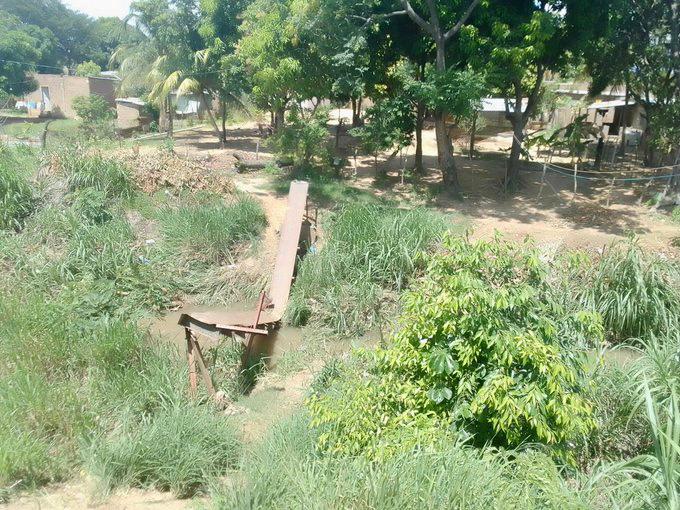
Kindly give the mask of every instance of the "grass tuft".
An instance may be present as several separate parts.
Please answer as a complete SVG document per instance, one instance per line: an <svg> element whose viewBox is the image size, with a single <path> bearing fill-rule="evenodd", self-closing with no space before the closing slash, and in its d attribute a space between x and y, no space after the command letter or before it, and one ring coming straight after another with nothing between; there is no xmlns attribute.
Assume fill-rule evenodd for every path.
<svg viewBox="0 0 680 510"><path fill-rule="evenodd" d="M262 232L267 223L266 216L259 202L242 194L233 203L227 204L216 196L204 197L194 203L184 204L175 209L169 208L160 218L162 234L168 246L188 259L209 263L233 262L235 257L234 250L240 243L251 241Z"/></svg>
<svg viewBox="0 0 680 510"><path fill-rule="evenodd" d="M287 313L288 319L295 325L302 325L311 317L339 332L360 331L364 328L371 328L379 319L379 307L384 289L399 291L404 287L409 276L415 271L418 254L438 241L445 229L445 221L442 216L419 209L409 211L370 205L346 205L331 217L325 229L324 236L327 240L318 253L311 253L304 259L296 279Z"/></svg>
<svg viewBox="0 0 680 510"><path fill-rule="evenodd" d="M65 148L58 152L55 156L58 167L66 175L68 188L71 192L87 188L91 188L104 193L111 198L122 198L127 199L131 198L134 192L134 186L128 170L124 165L112 159L103 157L100 152L93 152L75 148Z"/></svg>
<svg viewBox="0 0 680 510"><path fill-rule="evenodd" d="M18 230L22 228L25 219L33 210L35 203L34 191L28 181L31 169L25 162L25 158L21 158L20 149L13 150L0 146L0 229L11 229Z"/></svg>
<svg viewBox="0 0 680 510"><path fill-rule="evenodd" d="M669 263L657 257L647 256L637 242L630 240L612 245L586 275L586 282L578 291L580 301L584 306L596 310L602 315L605 326L615 340L621 341L631 338L645 338L651 335L662 335L673 328L680 313L680 294L676 286L677 270Z"/></svg>
<svg viewBox="0 0 680 510"><path fill-rule="evenodd" d="M233 428L225 418L214 414L209 408L175 406L161 411L150 418L123 431L95 442L90 450L88 463L90 470L98 476L107 490L120 486L152 487L161 490L170 490L178 497L190 497L204 487L207 480L224 474L235 466L238 456L238 442Z"/></svg>

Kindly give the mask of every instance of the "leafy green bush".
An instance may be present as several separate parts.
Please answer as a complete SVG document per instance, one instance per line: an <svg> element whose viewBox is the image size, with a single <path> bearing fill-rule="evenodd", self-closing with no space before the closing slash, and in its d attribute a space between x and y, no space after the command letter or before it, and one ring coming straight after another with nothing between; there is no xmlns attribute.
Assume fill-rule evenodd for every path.
<svg viewBox="0 0 680 510"><path fill-rule="evenodd" d="M190 497L204 486L207 481L235 467L238 456L238 442L234 429L229 422L209 409L201 407L174 406L157 413L150 418L132 426L126 431L102 438L93 445L89 453L89 468L100 478L107 489L123 486L153 487L160 490L171 490L177 497Z"/></svg>
<svg viewBox="0 0 680 510"><path fill-rule="evenodd" d="M109 210L109 206L106 194L102 191L88 187L77 191L73 196L72 207L73 211L80 220L88 224L103 224L113 219L113 216Z"/></svg>
<svg viewBox="0 0 680 510"><path fill-rule="evenodd" d="M24 220L33 210L35 203L35 198L33 190L27 179L27 170L15 156L15 152L0 146L0 229L21 229Z"/></svg>
<svg viewBox="0 0 680 510"><path fill-rule="evenodd" d="M416 262L420 252L433 245L441 236L445 228L445 221L441 216L419 209L409 211L370 205L348 204L331 217L324 229L326 241L319 253L310 253L304 259L298 273L292 293L287 315L290 321L297 325L305 323L310 317L333 328L337 331L345 333L372 326L378 319L378 309L384 289L401 290L416 267Z"/></svg>
<svg viewBox="0 0 680 510"><path fill-rule="evenodd" d="M579 328L593 338L602 339L602 326L596 314L581 312L569 316L550 297L550 288L545 279L546 269L536 249L499 240L471 242L465 238L446 236L443 252L430 256L425 276L405 296L401 327L387 348L377 350L367 369L352 372L332 385L329 390L313 396L309 403L314 425L321 430L320 445L333 452L381 456L406 428L421 429L445 427L447 423L474 437L475 443L513 446L526 442L539 442L560 447L590 431L594 425L591 407L585 396L584 366L578 353L561 348L561 343L568 343L567 332Z"/></svg>
<svg viewBox="0 0 680 510"><path fill-rule="evenodd" d="M59 167L66 175L69 191L76 191L85 188L92 188L105 193L108 198L130 198L134 192L134 186L127 169L123 164L108 158L103 157L100 152L90 152L76 148L66 148L55 155Z"/></svg>
<svg viewBox="0 0 680 510"><path fill-rule="evenodd" d="M358 137L364 150L373 155L376 174L378 176L378 156L381 152L393 149L400 149L410 145L415 127L415 122L412 103L402 97L382 99L367 109L365 116L366 125L351 130L352 135Z"/></svg>
<svg viewBox="0 0 680 510"><path fill-rule="evenodd" d="M89 60L91 61L85 61L77 65L76 70L76 76L86 77L95 76L95 77L100 75L102 70L100 66L96 62ZM81 96L73 99L74 101L82 98L85 96Z"/></svg>
<svg viewBox="0 0 680 510"><path fill-rule="evenodd" d="M544 454L530 451L501 453L492 449L478 449L447 442L438 443L425 450L404 452L380 464L375 464L361 457L340 457L320 456L315 448L316 438L305 417L299 415L276 426L260 444L256 444L243 459L243 481L230 481L215 488L212 500L213 508L236 510L272 510L296 508L331 509L348 508L386 510L523 508L528 509L550 509L585 508L590 501L586 500L587 494L574 491L562 479L554 462Z"/></svg>
<svg viewBox="0 0 680 510"><path fill-rule="evenodd" d="M659 336L674 328L680 315L680 294L677 287L677 270L669 263L657 257L647 256L637 242L630 240L614 244L602 254L599 260L586 274L577 291L578 297L583 306L597 311L602 315L606 329L615 339L621 341L630 338L642 338L651 335Z"/></svg>
<svg viewBox="0 0 680 510"><path fill-rule="evenodd" d="M209 263L231 262L235 259L233 251L240 243L252 240L261 233L267 223L266 216L258 201L244 195L239 197L233 203L227 204L218 197L208 197L193 203L182 205L176 209L170 209L160 217L161 229L167 245L187 258Z"/></svg>
<svg viewBox="0 0 680 510"><path fill-rule="evenodd" d="M289 114L286 125L277 132L271 140L274 149L281 157L292 160L294 166L304 168L311 166L313 162L320 163L323 167L327 165L329 157L328 142L328 111L320 108L306 119L299 109L292 109Z"/></svg>
<svg viewBox="0 0 680 510"><path fill-rule="evenodd" d="M77 115L82 121L81 130L86 135L93 138L108 138L112 137L114 133L112 120L115 118L115 111L103 96L96 94L91 94L86 96L78 96L73 99L72 106Z"/></svg>

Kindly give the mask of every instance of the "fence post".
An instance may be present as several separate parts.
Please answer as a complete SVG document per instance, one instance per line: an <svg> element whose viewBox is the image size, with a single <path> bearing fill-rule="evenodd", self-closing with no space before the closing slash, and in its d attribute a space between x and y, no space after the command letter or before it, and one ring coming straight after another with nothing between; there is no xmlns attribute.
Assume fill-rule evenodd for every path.
<svg viewBox="0 0 680 510"><path fill-rule="evenodd" d="M573 202L575 198L577 191L577 182L578 164L575 164L574 166L573 181L574 179L573 192L571 202Z"/></svg>

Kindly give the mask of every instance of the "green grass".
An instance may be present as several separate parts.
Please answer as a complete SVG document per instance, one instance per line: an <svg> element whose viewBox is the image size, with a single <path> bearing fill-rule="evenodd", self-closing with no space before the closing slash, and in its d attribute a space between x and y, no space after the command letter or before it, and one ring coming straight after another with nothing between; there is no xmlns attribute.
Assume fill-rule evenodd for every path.
<svg viewBox="0 0 680 510"><path fill-rule="evenodd" d="M387 204L391 202L377 196L373 191L359 188L352 186L342 179L325 174L318 171L297 171L292 174L281 172L275 173L272 188L277 194L284 195L288 194L291 180L296 179L309 181L309 195L312 201L319 206L326 207L346 203L375 204Z"/></svg>
<svg viewBox="0 0 680 510"><path fill-rule="evenodd" d="M206 407L174 406L159 412L122 432L114 432L111 437L103 437L96 441L87 453L89 471L97 476L106 491L121 486L153 487L159 490L170 490L178 497L191 497L204 486L206 481L223 474L235 467L238 456L238 442L234 429L227 420Z"/></svg>
<svg viewBox="0 0 680 510"><path fill-rule="evenodd" d="M583 305L599 312L602 316L606 328L614 340L621 341L631 338L644 338L650 335L661 335L673 328L680 314L680 294L677 287L678 277L677 269L668 262L657 257L646 255L637 242L631 240L611 245L592 268L586 271L585 279L577 290L579 299Z"/></svg>
<svg viewBox="0 0 680 510"><path fill-rule="evenodd" d="M130 199L134 192L134 186L128 170L124 165L112 159L104 157L101 153L72 148L64 148L57 152L55 157L61 170L66 175L69 191L77 191L86 188L91 188L103 192L109 197Z"/></svg>
<svg viewBox="0 0 680 510"><path fill-rule="evenodd" d="M47 121L43 122L24 122L8 124L2 128L2 133L11 137L22 139L37 139L41 137ZM48 139L51 139L53 134L58 137L71 133L80 126L81 121L72 119L58 119L51 122L48 128Z"/></svg>
<svg viewBox="0 0 680 510"><path fill-rule="evenodd" d="M207 197L195 203L189 203L176 208L170 208L160 215L161 230L166 243L171 249L189 259L193 259L208 263L235 262L235 248L245 242L254 240L263 230L267 223L266 216L259 202L242 194L232 203L226 203L218 197Z"/></svg>
<svg viewBox="0 0 680 510"><path fill-rule="evenodd" d="M371 205L348 205L343 207L328 220L323 231L325 242L318 253L311 253L304 259L293 287L287 315L292 324L303 324L311 318L340 332L360 331L373 326L380 320L379 308L385 290L398 291L403 288L411 274L416 270L418 254L436 243L446 228L445 219L440 215L419 209L409 211Z"/></svg>
<svg viewBox="0 0 680 510"><path fill-rule="evenodd" d="M0 498L8 498L12 492L69 479L85 467L100 479L105 490L125 485L154 486L186 497L201 489L212 477L224 475L234 463L237 443L232 425L212 407L189 403L186 393L186 361L174 348L158 343L139 330L135 323L138 317L167 309L180 293L205 290L221 268L217 264L187 266L177 246L158 237L156 244L145 244L147 231L139 231L130 209L139 206L147 228L158 228L171 203L174 210L198 210L186 235L199 242L206 218L212 227L210 242L234 253L240 242L252 240L264 227L264 215L258 203L242 196L232 204L187 195L142 198L132 185L126 168L95 153L64 149L58 152L63 172L40 179L35 189L36 205L22 221L22 230L0 230L0 479ZM37 170L37 157L12 149L12 168L29 174ZM225 369L216 373L216 383L225 388L233 374ZM216 295L224 289L214 287Z"/></svg>
<svg viewBox="0 0 680 510"><path fill-rule="evenodd" d="M304 508L325 509L350 508L383 509L464 508L468 509L509 508L586 508L586 502L562 480L554 463L544 454L530 451L504 453L489 449L477 449L449 443L436 444L425 450L406 452L380 465L356 458L319 456L314 447L316 439L309 429L307 419L299 415L275 427L260 444L253 447L242 462L243 476L213 489L213 508L239 510Z"/></svg>
<svg viewBox="0 0 680 510"><path fill-rule="evenodd" d="M0 145L0 229L20 229L25 219L33 210L36 200L35 193L30 183L29 179L37 164L30 149L23 148L9 149Z"/></svg>
<svg viewBox="0 0 680 510"><path fill-rule="evenodd" d="M680 206L675 206L677 207L674 207L671 213L671 217L672 221L676 223L680 223Z"/></svg>

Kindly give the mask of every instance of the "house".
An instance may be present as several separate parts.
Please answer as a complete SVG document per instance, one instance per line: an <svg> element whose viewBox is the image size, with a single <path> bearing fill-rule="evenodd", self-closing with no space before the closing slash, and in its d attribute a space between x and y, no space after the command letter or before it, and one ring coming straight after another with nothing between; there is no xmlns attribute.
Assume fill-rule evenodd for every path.
<svg viewBox="0 0 680 510"><path fill-rule="evenodd" d="M115 100L116 106L117 118L116 125L118 130L123 133L126 133L138 130L147 131L152 119L148 116L145 108L146 104L143 100L133 97L119 98Z"/></svg>
<svg viewBox="0 0 680 510"><path fill-rule="evenodd" d="M38 83L38 89L22 98L26 104L29 117L75 118L76 114L72 107L74 97L96 94L104 97L111 106L115 108L115 96L120 80L114 76L83 77L58 74L37 74L33 76Z"/></svg>

